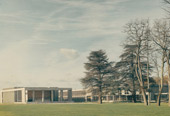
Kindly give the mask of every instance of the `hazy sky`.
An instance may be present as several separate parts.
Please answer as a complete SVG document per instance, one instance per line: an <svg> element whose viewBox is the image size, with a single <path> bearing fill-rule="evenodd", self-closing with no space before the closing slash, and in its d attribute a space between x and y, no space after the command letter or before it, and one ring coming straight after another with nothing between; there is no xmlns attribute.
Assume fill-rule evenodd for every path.
<svg viewBox="0 0 170 116"><path fill-rule="evenodd" d="M0 0L0 81L0 88L16 86L48 86L67 87L71 87L74 89L81 89L82 87L79 81L80 78L84 76L84 65L83 63L87 61L87 57L91 50L95 50L104 49L107 53L110 60L118 61L118 58L122 50L121 44L125 38L123 31L123 26L130 21L137 18L149 18L151 20L164 17L165 15L164 11L161 9L163 0Z"/></svg>

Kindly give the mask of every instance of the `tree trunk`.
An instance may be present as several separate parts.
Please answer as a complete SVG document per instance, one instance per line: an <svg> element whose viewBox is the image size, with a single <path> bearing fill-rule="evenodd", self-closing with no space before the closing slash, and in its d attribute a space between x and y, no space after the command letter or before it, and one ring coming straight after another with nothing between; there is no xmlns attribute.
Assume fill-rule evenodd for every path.
<svg viewBox="0 0 170 116"><path fill-rule="evenodd" d="M169 107L170 105L170 77L168 80L168 88L169 90L168 89L169 95Z"/></svg>
<svg viewBox="0 0 170 116"><path fill-rule="evenodd" d="M138 64L136 64L136 69L135 67L136 75L137 77L139 82L142 93L143 98L144 102L144 103L147 107L148 103L148 102L146 98L146 94L144 88L144 83L142 77L142 72L140 66L140 62L139 58L136 58L138 62ZM138 55L138 57L139 57L139 56Z"/></svg>
<svg viewBox="0 0 170 116"><path fill-rule="evenodd" d="M150 91L148 91L148 105L150 105L151 98L150 93Z"/></svg>
<svg viewBox="0 0 170 116"><path fill-rule="evenodd" d="M147 100L145 91L143 87L141 89L144 102L145 105L148 106L148 101Z"/></svg>
<svg viewBox="0 0 170 116"><path fill-rule="evenodd" d="M170 61L169 63L170 58L169 60L170 51L169 50L167 56L167 60L168 72L168 86L169 98L169 107L170 105Z"/></svg>
<svg viewBox="0 0 170 116"><path fill-rule="evenodd" d="M135 103L136 103L136 93L132 93L132 102Z"/></svg>
<svg viewBox="0 0 170 116"><path fill-rule="evenodd" d="M150 90L149 92L150 86L149 73L149 51L147 51L147 82L148 96L148 105L150 105Z"/></svg>
<svg viewBox="0 0 170 116"><path fill-rule="evenodd" d="M157 106L160 106L161 104L161 99L162 87L161 88L160 86L159 91L157 98Z"/></svg>
<svg viewBox="0 0 170 116"><path fill-rule="evenodd" d="M135 84L134 80L135 82L135 80L133 78L133 85L132 98L132 102L135 103L136 103L136 93Z"/></svg>
<svg viewBox="0 0 170 116"><path fill-rule="evenodd" d="M164 62L166 51L163 51L162 60L161 73L161 82L158 95L157 98L157 106L160 106L161 102L161 96L163 85L164 69Z"/></svg>
<svg viewBox="0 0 170 116"><path fill-rule="evenodd" d="M139 75L141 81L140 82L141 89L144 102L144 103L147 107L148 103L148 102L146 98L146 93L144 89L144 83L142 73L140 61L140 56L138 56L138 65L139 73L140 77Z"/></svg>
<svg viewBox="0 0 170 116"><path fill-rule="evenodd" d="M102 104L102 96L100 95L97 97L99 98L98 101L99 104Z"/></svg>

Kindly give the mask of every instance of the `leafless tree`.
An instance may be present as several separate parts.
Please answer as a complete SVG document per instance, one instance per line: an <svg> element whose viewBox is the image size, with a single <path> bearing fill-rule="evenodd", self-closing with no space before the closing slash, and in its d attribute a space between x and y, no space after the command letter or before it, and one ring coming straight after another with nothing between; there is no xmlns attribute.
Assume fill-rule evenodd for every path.
<svg viewBox="0 0 170 116"><path fill-rule="evenodd" d="M156 50L157 49L158 51L162 51L160 52L162 57L161 62L161 82L158 95L157 100L157 105L160 106L161 100L161 94L163 86L163 78L165 74L163 73L165 73L164 68L165 68L165 64L167 56L168 50L170 47L170 23L168 21L164 20L157 20L154 22L153 31L153 40L154 42L157 46Z"/></svg>
<svg viewBox="0 0 170 116"><path fill-rule="evenodd" d="M148 105L148 102L146 96L146 90L144 88L144 75L142 69L143 69L142 60L143 55L143 51L147 50L146 49L145 43L148 32L149 24L149 20L145 19L141 20L136 20L126 24L125 29L126 34L127 32L127 42L132 45L136 45L137 47L135 52L136 54L136 65L135 67L136 75L138 79L138 81L140 85L140 87L142 94L145 106L146 105Z"/></svg>
<svg viewBox="0 0 170 116"><path fill-rule="evenodd" d="M170 50L168 50L167 57L167 63L168 75L168 81L169 93L169 107L170 105Z"/></svg>
<svg viewBox="0 0 170 116"><path fill-rule="evenodd" d="M169 20L170 10L170 0L163 0L163 2L165 5L163 8L163 9L166 13L167 11L168 17Z"/></svg>

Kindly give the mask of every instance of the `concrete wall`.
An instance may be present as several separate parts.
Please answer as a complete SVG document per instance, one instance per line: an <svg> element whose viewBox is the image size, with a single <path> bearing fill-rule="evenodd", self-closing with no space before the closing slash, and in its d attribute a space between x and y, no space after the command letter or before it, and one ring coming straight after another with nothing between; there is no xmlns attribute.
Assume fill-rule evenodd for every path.
<svg viewBox="0 0 170 116"><path fill-rule="evenodd" d="M67 102L68 101L72 101L72 89L70 88L65 88L49 87L50 88L46 87L15 87L13 88L7 88L2 90L2 99L3 97L2 103L19 103L36 102L51 102L55 101L60 102L64 102L63 97L63 91L67 91L67 94L68 96L69 94L69 98L67 95Z"/></svg>
<svg viewBox="0 0 170 116"><path fill-rule="evenodd" d="M15 101L15 95L14 91L9 91L7 92L3 92L2 95L2 99L3 97L2 102L5 103L14 103Z"/></svg>
<svg viewBox="0 0 170 116"><path fill-rule="evenodd" d="M0 91L0 103L2 103L2 91Z"/></svg>

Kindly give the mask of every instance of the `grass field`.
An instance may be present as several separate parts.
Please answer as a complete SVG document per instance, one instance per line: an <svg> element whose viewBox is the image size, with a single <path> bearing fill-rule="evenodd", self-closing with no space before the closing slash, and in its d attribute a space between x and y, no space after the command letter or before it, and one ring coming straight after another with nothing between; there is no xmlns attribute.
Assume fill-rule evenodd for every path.
<svg viewBox="0 0 170 116"><path fill-rule="evenodd" d="M169 108L167 104L162 104L162 106L160 107L155 106L155 104L150 105L152 106L147 106L147 107L142 104L138 103L139 104L127 103L112 103L108 104L101 104L103 105L95 104L37 104L17 105L11 105L7 104L3 105L1 103L0 108L0 116L170 116L170 106Z"/></svg>

